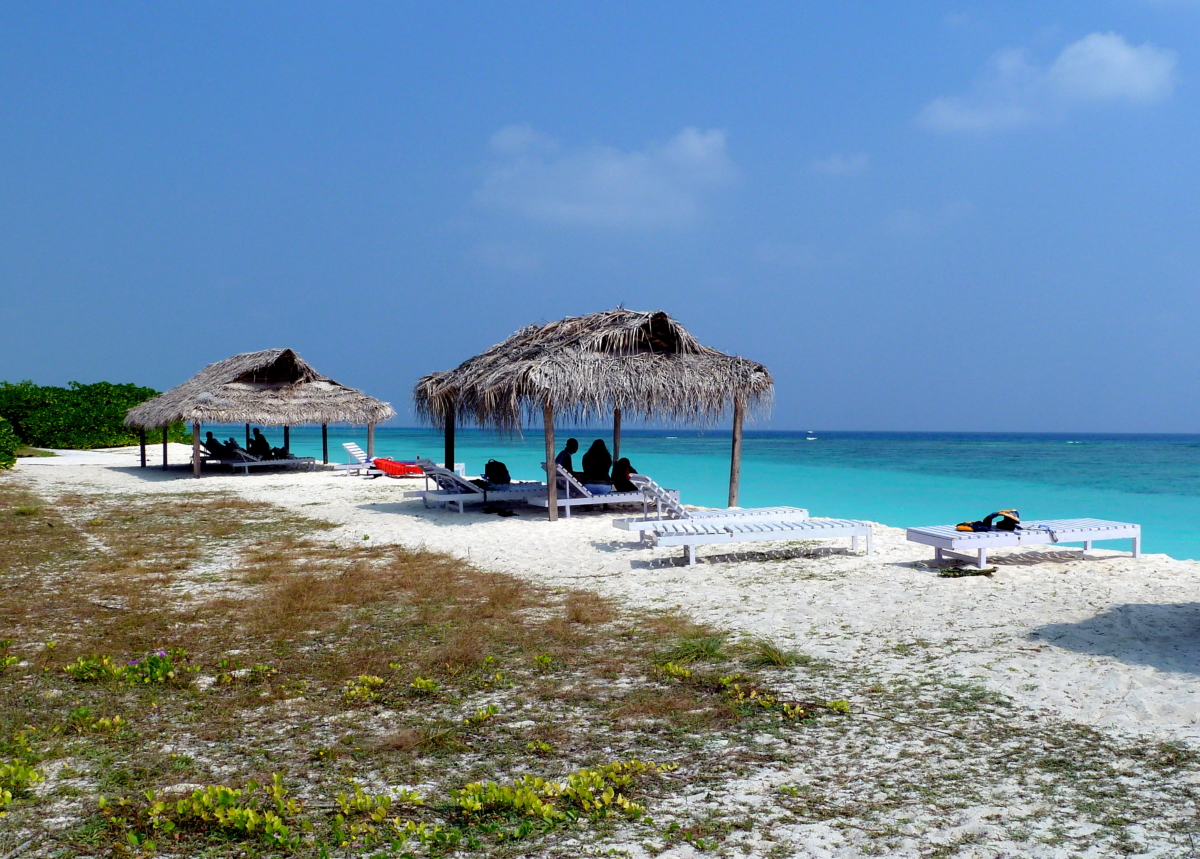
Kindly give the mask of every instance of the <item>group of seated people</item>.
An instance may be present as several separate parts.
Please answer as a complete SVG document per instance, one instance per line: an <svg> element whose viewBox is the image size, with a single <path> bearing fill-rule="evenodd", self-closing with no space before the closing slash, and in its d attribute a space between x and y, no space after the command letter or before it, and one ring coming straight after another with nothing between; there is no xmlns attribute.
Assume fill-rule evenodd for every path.
<svg viewBox="0 0 1200 859"><path fill-rule="evenodd" d="M579 449L579 442L574 438L569 438L566 442L564 448L556 457L555 462L573 475L592 492L628 492L637 491L637 487L629 480L629 475L638 473L633 468L628 458L621 458L614 463L611 455L603 439L596 439L582 457L582 471L574 471L573 456Z"/></svg>
<svg viewBox="0 0 1200 859"><path fill-rule="evenodd" d="M259 459L278 459L287 458L289 452L283 448L272 448L259 428L254 428L251 439L247 448L242 448L235 438L231 437L225 442L218 441L211 431L207 432L206 439L202 442L203 446L213 458L221 460L237 459L242 454L248 454Z"/></svg>

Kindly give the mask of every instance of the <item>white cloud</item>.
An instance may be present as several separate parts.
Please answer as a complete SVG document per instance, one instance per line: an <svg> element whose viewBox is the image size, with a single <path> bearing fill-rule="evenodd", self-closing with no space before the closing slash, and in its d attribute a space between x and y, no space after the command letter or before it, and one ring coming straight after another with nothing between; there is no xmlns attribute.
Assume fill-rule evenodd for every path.
<svg viewBox="0 0 1200 859"><path fill-rule="evenodd" d="M814 160L810 165L811 170L818 174L830 176L850 176L865 173L869 165L869 158L867 154L861 153L850 155L844 155L840 153L834 153L826 158Z"/></svg>
<svg viewBox="0 0 1200 859"><path fill-rule="evenodd" d="M1177 57L1175 52L1148 44L1133 46L1116 33L1093 33L1066 47L1046 70L1029 63L1023 50L1015 49L998 53L989 64L989 69L969 96L938 96L917 115L917 123L928 129L947 132L986 132L1019 126L1062 115L1071 108L1087 102L1152 102L1166 97L1173 89Z"/></svg>
<svg viewBox="0 0 1200 859"><path fill-rule="evenodd" d="M1111 33L1094 33L1067 47L1051 66L1047 74L1047 84L1064 97L1085 100L1108 100L1121 99L1144 102L1160 100L1170 93L1174 84L1175 52L1146 44L1135 47L1128 43L1121 36Z"/></svg>
<svg viewBox="0 0 1200 859"><path fill-rule="evenodd" d="M475 198L481 203L519 213L529 219L557 224L651 229L687 227L702 219L707 195L732 181L735 170L726 150L725 131L687 128L666 142L628 153L601 145L570 149L526 126L508 126L492 135L491 146L495 158Z"/></svg>

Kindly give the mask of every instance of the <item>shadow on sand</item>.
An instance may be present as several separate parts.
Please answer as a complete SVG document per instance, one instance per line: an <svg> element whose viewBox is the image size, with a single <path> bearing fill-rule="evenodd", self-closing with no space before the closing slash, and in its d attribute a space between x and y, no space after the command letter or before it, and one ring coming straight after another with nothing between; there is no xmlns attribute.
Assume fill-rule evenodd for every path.
<svg viewBox="0 0 1200 859"><path fill-rule="evenodd" d="M804 558L814 558L835 555L841 556L864 557L861 553L854 552L847 548L835 547L798 547L790 549L730 552L719 554L697 554L696 561L697 565L706 564L782 561ZM631 569L661 569L687 566L686 557L678 556L648 560L635 560L631 562ZM629 548L641 548L640 544L636 542L627 544Z"/></svg>
<svg viewBox="0 0 1200 859"><path fill-rule="evenodd" d="M1028 637L1071 651L1110 657L1129 664L1146 665L1164 671L1200 675L1200 602L1176 604L1124 604L1077 623L1048 624L1031 632Z"/></svg>

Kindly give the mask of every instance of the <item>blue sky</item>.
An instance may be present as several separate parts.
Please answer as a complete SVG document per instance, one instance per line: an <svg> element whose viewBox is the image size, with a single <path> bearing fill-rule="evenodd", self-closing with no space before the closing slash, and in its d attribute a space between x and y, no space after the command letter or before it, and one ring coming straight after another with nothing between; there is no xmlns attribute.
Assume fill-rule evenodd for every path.
<svg viewBox="0 0 1200 859"><path fill-rule="evenodd" d="M103 379L173 387L208 363L241 351L288 345L329 375L395 403L405 424L414 379L454 365L528 323L617 306L669 311L708 344L766 363L778 383L771 429L1110 431L1197 432L1200 395L1200 91L1197 87L1200 1L1096 0L1046 3L174 4L6 3L0 11L0 292L7 322L0 340L0 378L55 384Z"/></svg>

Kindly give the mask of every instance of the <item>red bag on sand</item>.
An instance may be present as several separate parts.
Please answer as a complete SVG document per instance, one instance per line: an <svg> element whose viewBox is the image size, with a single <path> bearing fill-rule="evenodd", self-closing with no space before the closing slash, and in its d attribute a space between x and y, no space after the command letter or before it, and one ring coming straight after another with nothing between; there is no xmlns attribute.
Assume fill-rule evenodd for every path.
<svg viewBox="0 0 1200 859"><path fill-rule="evenodd" d="M372 465L386 474L393 477L416 476L423 476L423 471L413 463L409 463L397 461L387 458L373 458Z"/></svg>

